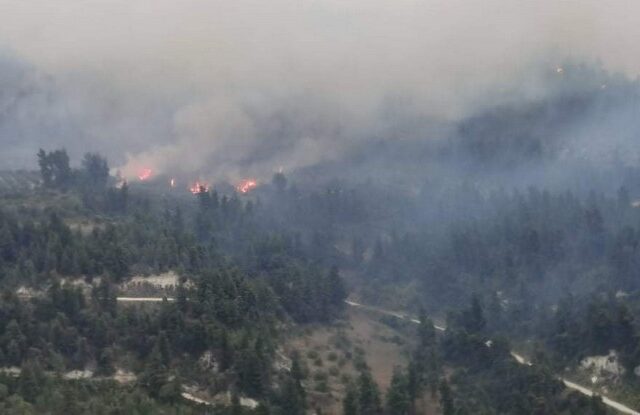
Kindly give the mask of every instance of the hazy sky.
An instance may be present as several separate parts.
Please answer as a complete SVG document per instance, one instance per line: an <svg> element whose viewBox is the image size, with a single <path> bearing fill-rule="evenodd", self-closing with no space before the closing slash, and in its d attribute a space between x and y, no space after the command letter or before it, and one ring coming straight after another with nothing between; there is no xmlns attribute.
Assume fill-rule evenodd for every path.
<svg viewBox="0 0 640 415"><path fill-rule="evenodd" d="M100 149L121 163L128 157L127 174L148 163L160 170L177 169L188 159L190 168L231 176L242 175L249 159L256 174L280 165L292 168L334 156L374 124L382 105L390 99L404 98L418 114L454 119L482 102L486 91L497 87L512 88L525 95L544 93L527 74L532 65L554 66L572 58L601 61L606 68L636 77L640 71L640 1L482 0L415 1L411 0L206 0L154 1L0 0L0 47L24 60L53 84L83 141L83 150ZM282 148L277 156L260 157L265 141L282 127L272 127L276 118L294 138L275 142ZM47 139L30 134L24 142L40 143Z"/></svg>

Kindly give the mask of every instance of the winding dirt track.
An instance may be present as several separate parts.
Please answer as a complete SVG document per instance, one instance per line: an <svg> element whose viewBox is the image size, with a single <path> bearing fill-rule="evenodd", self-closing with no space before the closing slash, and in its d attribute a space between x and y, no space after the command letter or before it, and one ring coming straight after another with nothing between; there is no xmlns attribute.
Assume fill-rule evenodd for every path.
<svg viewBox="0 0 640 415"><path fill-rule="evenodd" d="M420 324L419 320L400 312L392 311L362 304L349 300L345 300L346 305L353 307L375 312L411 322L415 324ZM640 415L640 412L634 410L619 402L613 400L605 396L601 395L604 404L624 414L633 415ZM570 381L561 377L557 377L567 387L577 391L587 396L592 396L596 394L593 390L586 387ZM157 297L118 297L117 302L161 302L165 298ZM532 363L516 352L512 351L511 354L518 363L525 365L532 366ZM445 326L434 324L434 328L439 331L447 331ZM174 298L166 297L166 301L174 301ZM186 399L193 400L190 396L183 395Z"/></svg>
<svg viewBox="0 0 640 415"><path fill-rule="evenodd" d="M175 300L171 297L117 297L117 301L120 302L161 302L165 300L165 299L170 302Z"/></svg>
<svg viewBox="0 0 640 415"><path fill-rule="evenodd" d="M391 316L418 324L420 323L420 321L405 314L364 305L350 300L344 302L350 306L368 310ZM613 400L605 396L600 395L602 398L604 404L622 413L632 415L640 415L640 412L634 410L619 402ZM592 396L597 393L586 387L570 381L564 378L558 376L557 378L567 387L577 391L587 396ZM531 366L534 365L521 355L511 350L511 354L519 364ZM446 331L446 327L433 324L435 328L440 331Z"/></svg>

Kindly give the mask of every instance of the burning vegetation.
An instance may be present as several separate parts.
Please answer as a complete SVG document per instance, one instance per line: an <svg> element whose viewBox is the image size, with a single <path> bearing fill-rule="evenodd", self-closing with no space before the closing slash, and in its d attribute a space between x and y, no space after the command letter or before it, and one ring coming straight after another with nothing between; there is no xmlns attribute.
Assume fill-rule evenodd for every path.
<svg viewBox="0 0 640 415"><path fill-rule="evenodd" d="M257 181L253 179L246 179L242 181L236 186L236 190L240 193L245 194L247 194L255 188L257 187Z"/></svg>
<svg viewBox="0 0 640 415"><path fill-rule="evenodd" d="M153 173L151 169L149 168L144 168L139 172L138 177L140 181L145 181L151 178Z"/></svg>
<svg viewBox="0 0 640 415"><path fill-rule="evenodd" d="M191 185L189 189L191 193L196 194L207 192L210 190L210 186L207 183L199 181L196 181L195 183Z"/></svg>

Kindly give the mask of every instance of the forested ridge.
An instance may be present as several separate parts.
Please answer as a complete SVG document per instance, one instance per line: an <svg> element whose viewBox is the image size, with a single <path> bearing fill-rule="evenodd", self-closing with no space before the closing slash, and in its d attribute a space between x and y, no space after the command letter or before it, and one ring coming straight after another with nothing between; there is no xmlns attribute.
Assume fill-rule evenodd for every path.
<svg viewBox="0 0 640 415"><path fill-rule="evenodd" d="M126 184L118 189L108 184L106 161L97 155L87 155L80 170L69 169L65 151L39 154L44 187L36 192L63 192L77 195L82 202L79 212L92 219L89 229L74 229L70 213L51 206L29 212L7 208L0 215L2 293L0 303L0 363L5 368L19 367L21 375L13 379L11 369L3 376L2 404L8 413L38 413L45 410L54 413L157 413L187 413L182 395L184 383L250 397L264 403L256 411L284 411L289 395L279 390L288 383L290 375L272 368L281 325L330 321L341 314L347 292L337 269L306 258L303 247L288 232L269 229L255 224L261 209L250 201L241 201L237 194L220 196L203 188L184 211L180 202L150 200L130 193ZM180 280L173 290L175 301L165 301L157 306L118 306L119 283L136 274L169 271L180 273ZM88 368L112 386L93 384L93 380L60 381L59 374ZM138 377L133 385L120 386L109 378L123 368ZM214 364L214 368L202 366L202 355ZM19 295L18 287L23 287L29 296ZM232 402L230 411L244 410ZM87 394L87 388L95 390L98 395ZM113 394L123 397L113 402ZM64 403L73 396L74 404Z"/></svg>
<svg viewBox="0 0 640 415"><path fill-rule="evenodd" d="M0 1L0 415L640 415L640 1L286 0L27 1Z"/></svg>
<svg viewBox="0 0 640 415"><path fill-rule="evenodd" d="M438 168L469 154L483 158L473 147L481 144L487 155L505 151L511 160L498 167L490 158L472 161L481 167L477 176L418 177L389 186L388 178L324 177L311 170L289 175L277 173L246 194L225 183L179 191L168 186L165 176L129 183L109 174L108 162L98 154L87 154L75 168L64 150L38 152L41 185L8 194L0 208L0 365L5 367L0 395L7 411L70 413L258 413L285 414L322 413L319 396L340 400L341 411L348 415L476 414L608 414L600 397L588 398L566 389L557 374L574 372L585 358L613 353L617 372L596 387L625 391L624 401L635 405L640 359L637 292L640 211L636 204L635 169L613 164L607 174L618 171L615 186L584 189L585 178L578 177L576 187L537 184L510 187L492 181L497 169L511 169L523 160L545 163L557 156L558 143L549 138L542 152L520 142L504 149L502 141L481 140L495 129L505 129L504 140L512 140L511 122L497 111L462 124L459 139L423 145L418 158L446 160ZM284 340L293 328L344 325L347 296L361 302L415 315L420 322L418 330L410 324L383 318L379 321L406 337L404 363L396 368L388 388L378 385L365 359L342 350L357 370L357 376L339 377L344 393L333 396L321 369L306 369L297 354L283 355ZM176 275L175 286L140 290L167 299L150 304L118 303L133 277L165 274ZM569 105L562 100L523 109L520 115L529 125L520 139L543 137L535 124L547 122L548 107ZM206 391L209 396L228 396L209 406L184 398L194 391ZM519 365L509 351L525 352L534 365ZM436 336L431 319L447 322L447 332ZM93 373L87 380L64 378L72 371ZM77 407L67 408L62 397L76 396ZM480 144L464 139L464 133L477 138ZM576 118L587 109L576 107ZM134 380L117 381L124 374Z"/></svg>

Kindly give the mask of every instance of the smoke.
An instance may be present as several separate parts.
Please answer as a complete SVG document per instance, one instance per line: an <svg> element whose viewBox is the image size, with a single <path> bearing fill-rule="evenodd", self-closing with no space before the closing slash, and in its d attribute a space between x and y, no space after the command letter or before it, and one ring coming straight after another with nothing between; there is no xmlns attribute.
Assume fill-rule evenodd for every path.
<svg viewBox="0 0 640 415"><path fill-rule="evenodd" d="M8 150L0 159L3 167L34 163L29 157L39 145L50 148L64 145L73 152L101 151L127 176L133 176L144 166L159 172L194 172L206 176L235 179L248 175L265 176L281 167L292 170L338 159L350 151L380 137L433 139L442 123L452 123L484 108L516 101L541 99L552 93L542 74L570 60L600 61L608 69L636 77L640 64L635 41L640 33L640 5L632 1L526 1L492 0L480 2L462 1L305 0L167 1L55 2L38 0L0 5L0 45L9 51L0 66L0 144ZM399 120L420 125L420 131L403 131Z"/></svg>
<svg viewBox="0 0 640 415"><path fill-rule="evenodd" d="M115 160L122 159L122 152L126 147L131 151L141 151L149 146L149 137L154 136L156 144L161 137L170 138L166 132L171 126L162 115L169 116L170 112L151 101L143 105L136 105L136 101L128 101L95 82L77 77L71 87L60 80L14 54L5 51L0 54L0 160L0 169L31 168L35 166L35 155L39 148L67 148L73 159L79 160L85 151L98 151Z"/></svg>

